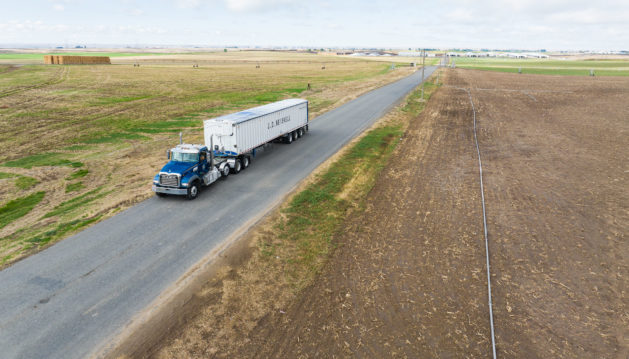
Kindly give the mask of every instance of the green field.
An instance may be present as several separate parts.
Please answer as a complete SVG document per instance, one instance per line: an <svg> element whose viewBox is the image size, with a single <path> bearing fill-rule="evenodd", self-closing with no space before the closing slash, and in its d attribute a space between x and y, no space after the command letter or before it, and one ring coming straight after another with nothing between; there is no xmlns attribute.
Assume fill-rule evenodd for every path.
<svg viewBox="0 0 629 359"><path fill-rule="evenodd" d="M346 99L410 73L410 67L391 69L390 63L352 59L338 59L307 54L289 54L256 52L195 54L194 60L207 61L198 68L179 62L190 60L189 55L178 55L171 63L147 64L135 68L132 64L64 66L26 65L19 67L0 66L0 146L6 150L0 152L0 205L5 213L0 231L0 266L33 252L125 207L151 196L150 185L153 176L165 162L165 151L176 144L180 130L186 142L203 143L202 123L204 119L287 98L301 97L309 100L311 117L332 107L341 99ZM21 211L15 210L22 201L30 203ZM260 68L255 67L258 60L262 64Z"/></svg>
<svg viewBox="0 0 629 359"><path fill-rule="evenodd" d="M529 74L562 75L589 76L590 70L594 70L595 75L600 76L629 76L629 57L626 61L620 60L565 60L543 59L513 59L491 58L451 58L456 67L483 70L516 73L521 69L522 73Z"/></svg>

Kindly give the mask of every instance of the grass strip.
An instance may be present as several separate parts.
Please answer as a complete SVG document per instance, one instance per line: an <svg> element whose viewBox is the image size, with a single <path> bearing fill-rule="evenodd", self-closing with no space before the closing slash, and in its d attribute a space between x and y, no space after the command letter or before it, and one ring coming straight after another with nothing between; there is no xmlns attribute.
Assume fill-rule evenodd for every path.
<svg viewBox="0 0 629 359"><path fill-rule="evenodd" d="M16 178L15 184L18 189L25 190L29 189L39 183L37 179L30 177L17 174L8 173L0 172L0 179Z"/></svg>
<svg viewBox="0 0 629 359"><path fill-rule="evenodd" d="M556 75L571 76L590 76L590 69L566 69L544 68L529 68L521 67L523 68L511 67L493 67L469 65L457 65L457 67L468 69L512 73L518 73L520 70L522 74ZM629 76L629 70L618 70L594 69L595 76Z"/></svg>
<svg viewBox="0 0 629 359"><path fill-rule="evenodd" d="M108 105L127 102L130 102L143 99L149 98L152 96L148 95L143 95L139 96L134 96L112 97L107 97L101 98L91 104L93 105Z"/></svg>
<svg viewBox="0 0 629 359"><path fill-rule="evenodd" d="M7 167L13 167L29 169L33 167L44 166L67 166L77 168L83 166L83 163L69 160L63 157L67 155L60 153L56 153L43 153L29 156L25 157L15 160L5 162L2 166Z"/></svg>
<svg viewBox="0 0 629 359"><path fill-rule="evenodd" d="M90 203L91 202L101 198L110 193L111 192L107 192L97 193L101 191L102 187L100 187L73 198L58 205L51 211L45 214L42 218L47 218L55 216L61 216L69 213Z"/></svg>
<svg viewBox="0 0 629 359"><path fill-rule="evenodd" d="M82 189L86 187L85 186L82 182L77 182L75 183L70 183L66 185L66 187L65 192L67 193L77 191Z"/></svg>
<svg viewBox="0 0 629 359"><path fill-rule="evenodd" d="M50 242L60 238L71 232L75 232L80 229L85 227L99 220L103 215L91 218L85 219L78 219L67 222L62 223L58 225L54 228L32 238L27 240L27 242L35 244L42 246Z"/></svg>
<svg viewBox="0 0 629 359"><path fill-rule="evenodd" d="M32 177L24 176L20 176L16 179L15 183L16 187L22 190L26 190L31 188L39 183L40 182L36 179Z"/></svg>
<svg viewBox="0 0 629 359"><path fill-rule="evenodd" d="M85 177L89 172L89 170L85 169L81 169L66 177L66 180L73 180L79 178Z"/></svg>
<svg viewBox="0 0 629 359"><path fill-rule="evenodd" d="M30 195L12 200L7 203L2 207L0 207L0 229L27 214L44 198L45 192L37 192Z"/></svg>

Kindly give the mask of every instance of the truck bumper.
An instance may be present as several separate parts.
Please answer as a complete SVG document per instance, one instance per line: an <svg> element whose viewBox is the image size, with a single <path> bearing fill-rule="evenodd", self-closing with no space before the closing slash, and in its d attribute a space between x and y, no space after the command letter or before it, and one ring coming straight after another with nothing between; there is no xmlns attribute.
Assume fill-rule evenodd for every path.
<svg viewBox="0 0 629 359"><path fill-rule="evenodd" d="M171 194L178 195L187 195L187 190L186 188L182 189L178 188L164 187L153 185L152 186L152 190L157 193Z"/></svg>

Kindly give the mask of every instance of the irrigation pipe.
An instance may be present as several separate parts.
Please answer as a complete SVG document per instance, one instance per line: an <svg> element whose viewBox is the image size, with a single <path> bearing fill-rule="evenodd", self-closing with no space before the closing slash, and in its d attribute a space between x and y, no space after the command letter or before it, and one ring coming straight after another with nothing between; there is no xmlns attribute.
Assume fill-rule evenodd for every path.
<svg viewBox="0 0 629 359"><path fill-rule="evenodd" d="M482 206L484 232L485 248L486 259L487 281L489 312L490 321L491 337L493 359L497 358L496 354L495 335L493 317L492 298L490 274L489 248L488 243L488 235L486 215L482 169L482 164L480 152L477 135L476 113L470 89L464 88L456 88L460 90L466 91L469 97L473 112L473 121L474 137L477 154L479 169L480 187Z"/></svg>

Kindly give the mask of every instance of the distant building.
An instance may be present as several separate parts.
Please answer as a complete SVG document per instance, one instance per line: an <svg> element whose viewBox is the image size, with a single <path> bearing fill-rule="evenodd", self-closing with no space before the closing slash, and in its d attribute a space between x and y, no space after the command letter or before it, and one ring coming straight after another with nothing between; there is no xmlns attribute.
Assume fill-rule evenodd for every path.
<svg viewBox="0 0 629 359"><path fill-rule="evenodd" d="M398 56L407 57L420 57L422 56L421 52L411 51L404 51L398 53Z"/></svg>
<svg viewBox="0 0 629 359"><path fill-rule="evenodd" d="M549 56L544 54L536 53L526 53L522 55L524 55L528 58L549 58Z"/></svg>

